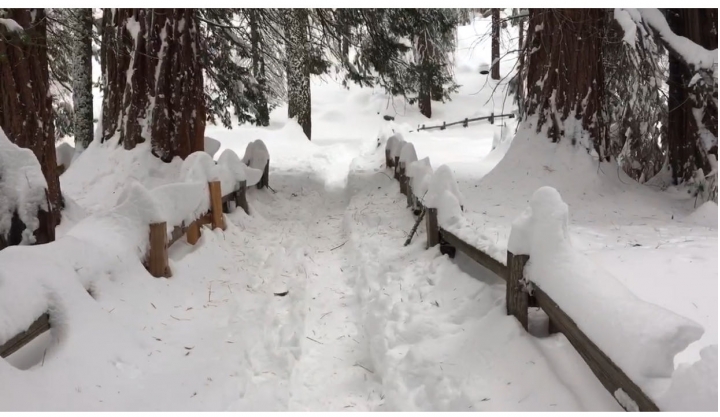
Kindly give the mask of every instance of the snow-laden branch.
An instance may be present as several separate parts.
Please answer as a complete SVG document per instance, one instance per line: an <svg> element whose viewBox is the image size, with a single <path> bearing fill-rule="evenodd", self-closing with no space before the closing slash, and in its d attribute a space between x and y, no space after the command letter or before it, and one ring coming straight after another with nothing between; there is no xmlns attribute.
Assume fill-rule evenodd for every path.
<svg viewBox="0 0 720 417"><path fill-rule="evenodd" d="M675 34L670 27L662 13L657 9L615 9L615 18L621 26L625 32L624 41L634 44L636 26L644 24L648 25L652 30L656 32L660 39L668 48L696 71L704 69L712 72L717 65L718 54L717 49L709 50L685 37ZM635 27L630 26L630 19L635 23Z"/></svg>
<svg viewBox="0 0 720 417"><path fill-rule="evenodd" d="M22 26L18 24L15 20L7 18L0 18L0 26L4 26L10 33L15 32L22 32L23 30Z"/></svg>

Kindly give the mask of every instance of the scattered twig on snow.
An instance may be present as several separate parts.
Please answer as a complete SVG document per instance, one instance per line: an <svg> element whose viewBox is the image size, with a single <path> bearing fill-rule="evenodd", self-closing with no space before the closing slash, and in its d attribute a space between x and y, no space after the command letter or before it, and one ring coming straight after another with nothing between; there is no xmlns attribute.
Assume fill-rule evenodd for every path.
<svg viewBox="0 0 720 417"><path fill-rule="evenodd" d="M317 343L322 345L323 343L311 338L306 336L306 338Z"/></svg>
<svg viewBox="0 0 720 417"><path fill-rule="evenodd" d="M369 373L374 374L374 372L362 365L358 363L356 363L352 366L357 366L362 368L369 372Z"/></svg>
<svg viewBox="0 0 720 417"><path fill-rule="evenodd" d="M411 242L413 236L417 231L418 228L425 214L425 208L423 207L420 214L407 239L404 244L404 246L408 246Z"/></svg>
<svg viewBox="0 0 720 417"><path fill-rule="evenodd" d="M150 303L153 308L156 309L156 307L152 302Z"/></svg>
<svg viewBox="0 0 720 417"><path fill-rule="evenodd" d="M274 294L275 296L279 296L282 297L286 296L289 292L290 291L283 291L285 292L275 293Z"/></svg>
<svg viewBox="0 0 720 417"><path fill-rule="evenodd" d="M335 247L330 250L331 251L332 251L341 247L345 245L348 241L346 240L345 242L340 245Z"/></svg>
<svg viewBox="0 0 720 417"><path fill-rule="evenodd" d="M178 318L172 315L170 315L170 317L176 320L181 321L188 321L191 319L184 319Z"/></svg>
<svg viewBox="0 0 720 417"><path fill-rule="evenodd" d="M47 350L47 347L44 351L42 360L41 367L45 366L44 365L44 362Z"/></svg>
<svg viewBox="0 0 720 417"><path fill-rule="evenodd" d="M326 316L332 313L330 312L328 312L324 314L320 317L320 321L321 320Z"/></svg>

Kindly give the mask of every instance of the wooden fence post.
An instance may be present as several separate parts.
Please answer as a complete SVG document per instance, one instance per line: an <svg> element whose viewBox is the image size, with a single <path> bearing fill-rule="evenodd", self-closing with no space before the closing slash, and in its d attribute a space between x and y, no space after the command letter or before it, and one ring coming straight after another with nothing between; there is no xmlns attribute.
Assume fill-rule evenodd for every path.
<svg viewBox="0 0 720 417"><path fill-rule="evenodd" d="M515 255L508 251L507 254L507 262L508 274L506 288L506 297L507 315L514 315L526 331L528 330L528 294L523 290L521 282L523 279L524 267L529 259L529 255Z"/></svg>
<svg viewBox="0 0 720 417"><path fill-rule="evenodd" d="M213 181L209 183L208 182L210 194L211 216L211 224L213 229L218 228L225 230L226 228L223 215L222 204L222 196L221 185L220 181Z"/></svg>
<svg viewBox="0 0 720 417"><path fill-rule="evenodd" d="M409 208L413 208L414 210L414 195L411 184L410 183L410 178L406 176L406 187L407 207Z"/></svg>
<svg viewBox="0 0 720 417"><path fill-rule="evenodd" d="M400 191L402 194L407 195L407 178L405 174L405 164L401 162L399 169L399 173Z"/></svg>
<svg viewBox="0 0 720 417"><path fill-rule="evenodd" d="M194 245L198 242L201 236L201 229L198 220L192 222L189 226L186 233L187 241L189 244Z"/></svg>
<svg viewBox="0 0 720 417"><path fill-rule="evenodd" d="M394 159L394 178L397 180L399 180L399 156L395 156Z"/></svg>
<svg viewBox="0 0 720 417"><path fill-rule="evenodd" d="M262 176L260 182L258 182L257 187L258 189L262 189L264 187L269 188L269 167L270 161L268 157L268 160L264 168Z"/></svg>
<svg viewBox="0 0 720 417"><path fill-rule="evenodd" d="M160 223L154 223L149 225L149 244L146 262L146 267L152 276L157 277L170 277L171 273L168 260L167 229L167 225L165 221Z"/></svg>
<svg viewBox="0 0 720 417"><path fill-rule="evenodd" d="M427 248L430 248L438 244L440 239L439 233L439 229L437 215L437 208L426 208L427 211L426 216L427 243Z"/></svg>
<svg viewBox="0 0 720 417"><path fill-rule="evenodd" d="M244 180L240 182L240 186L238 191L236 192L235 197L236 206L241 207L249 215L249 210L248 203L246 197L247 182L248 181Z"/></svg>
<svg viewBox="0 0 720 417"><path fill-rule="evenodd" d="M390 156L390 149L386 149L385 152L386 168L392 168L393 166L393 162L391 157Z"/></svg>

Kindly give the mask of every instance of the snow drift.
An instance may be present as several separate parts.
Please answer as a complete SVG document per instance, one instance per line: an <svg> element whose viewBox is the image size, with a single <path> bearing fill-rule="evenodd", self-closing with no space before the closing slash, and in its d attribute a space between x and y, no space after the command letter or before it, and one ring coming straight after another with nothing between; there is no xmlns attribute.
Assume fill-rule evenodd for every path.
<svg viewBox="0 0 720 417"><path fill-rule="evenodd" d="M703 332L702 327L687 319L658 306L645 302L637 297L612 275L587 257L573 248L568 235L568 208L557 191L550 187L541 187L532 196L529 207L513 224L507 250L515 254L528 254L530 259L525 269L527 278L542 289L577 323L578 327L634 381L651 395L659 393L653 390L652 380L671 377L674 370L673 360L675 355L700 338Z"/></svg>

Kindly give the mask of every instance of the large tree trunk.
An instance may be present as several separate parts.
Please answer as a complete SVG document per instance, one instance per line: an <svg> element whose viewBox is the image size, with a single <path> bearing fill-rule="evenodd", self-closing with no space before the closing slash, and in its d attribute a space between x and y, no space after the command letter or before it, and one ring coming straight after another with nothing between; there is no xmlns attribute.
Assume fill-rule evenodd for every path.
<svg viewBox="0 0 720 417"><path fill-rule="evenodd" d="M669 162L672 169L674 182L679 183L690 179L698 168L702 168L705 174L709 173L711 168L705 155L708 149L704 149L698 124L693 111L701 112L701 122L717 138L717 106L710 93L703 99L703 94L687 86L695 74L683 60L671 51L669 64L668 127ZM717 32L713 33L712 25L717 23L717 9L671 9L666 12L668 24L675 34L685 37L709 50L717 49ZM711 152L717 154L717 146Z"/></svg>
<svg viewBox="0 0 720 417"><path fill-rule="evenodd" d="M265 126L269 126L269 112L266 93L266 85L265 64L264 57L260 49L262 41L260 31L258 25L257 9L249 9L249 22L251 38L251 47L252 69L253 77L257 80L259 88L257 93L256 108L256 117L258 125Z"/></svg>
<svg viewBox="0 0 720 417"><path fill-rule="evenodd" d="M9 31L4 25L0 25L0 126L11 141L21 147L31 149L40 163L47 185L49 213L39 213L40 225L35 234L37 243L46 243L55 239L55 226L60 222L63 203L57 169L57 163L55 147L54 126L52 118L52 99L49 93L49 75L46 36L46 22L44 9L4 9L4 17L14 20L22 27L23 31Z"/></svg>
<svg viewBox="0 0 720 417"><path fill-rule="evenodd" d="M566 137L574 144L588 136L592 143L582 143L588 147L593 146L602 160L608 160L606 129L602 116L603 94L602 39L604 31L606 9L530 9L528 29L528 52L526 87L526 109L528 116L537 115L537 132L543 131L555 143Z"/></svg>
<svg viewBox="0 0 720 417"><path fill-rule="evenodd" d="M524 25L524 21L520 20L518 23L518 47L519 51L518 56L518 65L517 82L516 97L518 105L519 115L520 120L524 119L525 113L524 93L525 93L524 87L525 73L525 57L526 51L525 46Z"/></svg>
<svg viewBox="0 0 720 417"><path fill-rule="evenodd" d="M93 139L93 105L92 82L92 46L93 12L92 8L74 9L73 27L74 26L73 52L72 78L74 117L74 128L76 152L80 152L89 146Z"/></svg>
<svg viewBox="0 0 720 417"><path fill-rule="evenodd" d="M492 28L491 53L492 63L491 74L491 78L495 80L500 80L500 18L499 9L492 9Z"/></svg>
<svg viewBox="0 0 720 417"><path fill-rule="evenodd" d="M119 139L126 149L132 149L137 144L150 139L153 153L167 163L175 157L185 158L192 152L203 150L203 142L197 138L204 137L205 119L202 70L200 66L196 9L106 9L103 20L102 63L105 94L103 102L103 140L119 134Z"/></svg>
<svg viewBox="0 0 720 417"><path fill-rule="evenodd" d="M289 9L287 18L289 35L288 54L288 114L289 118L297 117L297 121L307 137L311 141L311 97L310 84L308 14L307 9Z"/></svg>
<svg viewBox="0 0 720 417"><path fill-rule="evenodd" d="M418 105L421 114L430 119L432 115L431 98L432 100L432 82L429 75L428 64L431 53L432 46L428 40L427 36L421 34L417 36L415 43L416 51L420 65L423 69L421 76L418 94Z"/></svg>

